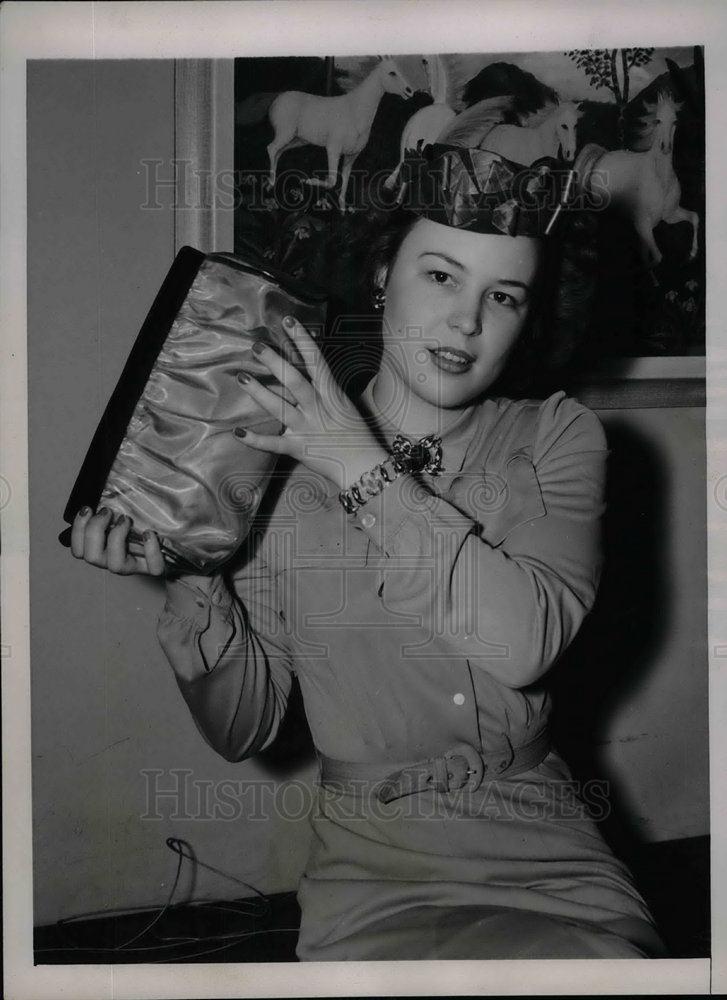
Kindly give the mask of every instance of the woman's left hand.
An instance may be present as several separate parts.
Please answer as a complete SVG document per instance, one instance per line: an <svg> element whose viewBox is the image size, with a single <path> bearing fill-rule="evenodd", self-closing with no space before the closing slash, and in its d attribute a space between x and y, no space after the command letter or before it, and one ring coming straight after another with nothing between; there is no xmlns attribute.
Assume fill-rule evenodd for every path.
<svg viewBox="0 0 727 1000"><path fill-rule="evenodd" d="M304 326L292 317L285 317L284 326L301 356L310 380L271 347L258 340L253 348L257 359L263 363L294 400L290 402L248 373L239 377L245 388L266 412L283 424L285 429L281 435L264 435L245 428L237 428L235 432L245 444L262 450L291 456L311 470L324 476L340 490L349 487L364 473L387 457L387 452L378 442L356 407L338 385L317 344Z"/></svg>

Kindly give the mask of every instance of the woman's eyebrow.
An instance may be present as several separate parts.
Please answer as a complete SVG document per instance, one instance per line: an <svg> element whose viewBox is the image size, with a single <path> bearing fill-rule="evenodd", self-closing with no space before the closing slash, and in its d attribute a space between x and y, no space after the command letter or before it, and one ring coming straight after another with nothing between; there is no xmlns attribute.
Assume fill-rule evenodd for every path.
<svg viewBox="0 0 727 1000"><path fill-rule="evenodd" d="M428 255L434 255L439 257L446 261L451 265L465 271L469 270L465 265L453 258L439 251L424 251L418 256L420 257Z"/></svg>

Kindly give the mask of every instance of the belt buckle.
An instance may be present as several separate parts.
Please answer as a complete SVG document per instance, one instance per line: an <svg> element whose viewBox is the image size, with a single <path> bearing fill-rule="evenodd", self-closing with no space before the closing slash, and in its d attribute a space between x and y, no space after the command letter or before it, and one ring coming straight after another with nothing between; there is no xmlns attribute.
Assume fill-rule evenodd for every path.
<svg viewBox="0 0 727 1000"><path fill-rule="evenodd" d="M487 767L478 751L471 745L467 743L458 743L443 754L447 771L447 791L465 788L470 791L476 790L482 782Z"/></svg>

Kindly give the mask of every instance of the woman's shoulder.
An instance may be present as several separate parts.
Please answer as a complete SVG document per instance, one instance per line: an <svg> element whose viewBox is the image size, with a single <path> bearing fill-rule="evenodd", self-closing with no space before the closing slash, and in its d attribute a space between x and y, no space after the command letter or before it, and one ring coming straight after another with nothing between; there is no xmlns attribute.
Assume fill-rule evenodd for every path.
<svg viewBox="0 0 727 1000"><path fill-rule="evenodd" d="M542 399L537 398L515 399L500 397L493 400L497 407L497 421L500 437L506 437L514 448L532 449L532 461L536 465L555 448L558 452L607 451L605 431L597 414L561 389Z"/></svg>

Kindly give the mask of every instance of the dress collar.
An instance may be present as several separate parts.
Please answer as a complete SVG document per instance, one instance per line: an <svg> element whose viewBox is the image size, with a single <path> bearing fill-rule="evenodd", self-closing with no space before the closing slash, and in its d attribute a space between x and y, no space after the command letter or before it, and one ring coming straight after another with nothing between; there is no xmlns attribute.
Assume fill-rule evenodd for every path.
<svg viewBox="0 0 727 1000"><path fill-rule="evenodd" d="M486 404L476 403L461 410L449 427L439 435L442 440L442 462L445 475L461 471L464 466L468 450L478 431ZM398 430L380 425L376 418L376 412L373 396L373 386L376 376L373 376L362 392L359 401L367 416L374 421L389 446ZM437 433L436 428L423 428L419 438L429 433Z"/></svg>

